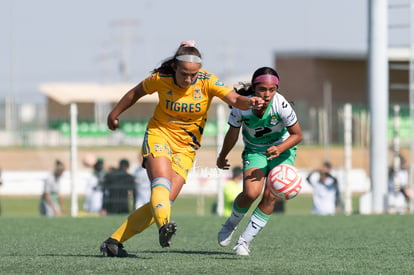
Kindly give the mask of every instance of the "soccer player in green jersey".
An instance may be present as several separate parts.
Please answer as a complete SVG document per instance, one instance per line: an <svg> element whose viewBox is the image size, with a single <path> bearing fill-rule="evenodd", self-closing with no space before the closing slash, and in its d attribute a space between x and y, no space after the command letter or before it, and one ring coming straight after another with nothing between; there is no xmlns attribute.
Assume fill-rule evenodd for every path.
<svg viewBox="0 0 414 275"><path fill-rule="evenodd" d="M241 129L245 147L242 154L244 175L243 190L234 201L231 216L226 220L218 234L219 245L226 246L230 244L232 236L240 222L249 209L252 203L261 195L268 172L277 165L284 164L293 165L296 155L296 145L302 141L302 132L295 112L288 101L278 92L279 84L279 75L273 68L263 67L256 70L252 78L251 84L238 90L238 93L249 96L256 96L262 98L265 103L261 109L255 110L241 110L233 107L228 119L229 127L225 137L222 149L217 160L217 166L222 169L229 169L230 165L228 161L227 156L236 143ZM254 211L246 228L236 243L234 250L237 255L250 255L249 244L264 227L272 214L276 199L266 187L260 202Z"/></svg>

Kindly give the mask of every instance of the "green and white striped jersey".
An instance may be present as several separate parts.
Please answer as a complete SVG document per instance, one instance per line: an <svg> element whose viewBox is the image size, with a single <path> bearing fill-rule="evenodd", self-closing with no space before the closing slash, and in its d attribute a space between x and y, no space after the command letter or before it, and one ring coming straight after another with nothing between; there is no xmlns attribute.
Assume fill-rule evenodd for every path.
<svg viewBox="0 0 414 275"><path fill-rule="evenodd" d="M286 127L293 126L297 121L297 117L295 112L288 101L281 94L276 93L267 107L262 117L260 118L253 113L253 109L245 110L241 110L233 107L229 116L228 123L232 126L237 128L242 127L242 135L246 150L264 153L268 147L280 144L289 137L289 133Z"/></svg>

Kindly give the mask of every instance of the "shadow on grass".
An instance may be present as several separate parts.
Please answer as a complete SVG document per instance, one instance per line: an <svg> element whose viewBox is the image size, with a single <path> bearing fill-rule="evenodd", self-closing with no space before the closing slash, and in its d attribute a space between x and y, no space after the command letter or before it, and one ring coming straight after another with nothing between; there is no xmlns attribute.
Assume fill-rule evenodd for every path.
<svg viewBox="0 0 414 275"><path fill-rule="evenodd" d="M228 259L236 259L235 254L230 252L220 251L202 251L196 250L192 251L188 250L162 250L164 251L156 250L146 250L138 252L140 255L132 253L128 253L128 257L123 257L123 259L127 258L142 259L150 259L153 257L143 256L141 255L145 255L155 254L168 254L172 253L172 254L195 255L218 256L222 256L219 258L223 259L227 258ZM79 257L100 258L120 258L118 257L105 257L101 255L97 255L75 254L48 254L42 254L38 256L53 257Z"/></svg>
<svg viewBox="0 0 414 275"><path fill-rule="evenodd" d="M128 257L105 257L101 255L94 255L76 254L44 254L38 256L56 257L81 257L98 258L144 258L146 257L141 257L135 254L130 253L129 252Z"/></svg>
<svg viewBox="0 0 414 275"><path fill-rule="evenodd" d="M220 256L214 258L227 259L234 260L238 258L235 254L231 252L221 251L213 251L187 250L161 250L163 251L157 250L145 250L140 252L144 254L146 253L149 254L175 254L192 255L196 255L215 256Z"/></svg>
<svg viewBox="0 0 414 275"><path fill-rule="evenodd" d="M163 251L157 250L143 250L145 251L141 251L141 253L159 254L166 253L186 254L197 255L234 255L234 254L230 252L216 251L201 251L197 250L193 251L185 250L161 250Z"/></svg>

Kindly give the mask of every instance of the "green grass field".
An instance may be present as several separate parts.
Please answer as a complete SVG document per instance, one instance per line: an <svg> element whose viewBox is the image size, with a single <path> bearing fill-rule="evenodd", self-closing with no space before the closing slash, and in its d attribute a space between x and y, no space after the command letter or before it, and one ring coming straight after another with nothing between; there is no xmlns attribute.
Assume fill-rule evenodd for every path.
<svg viewBox="0 0 414 275"><path fill-rule="evenodd" d="M47 218L39 217L37 213L38 198L1 198L3 209L3 215L0 219L0 274L7 274L163 274L414 274L414 246L412 240L414 233L414 215L383 215L361 216L362 215L320 217L309 215L311 199L305 195L288 202L285 215L274 214L268 224L251 245L251 255L247 257L233 255L232 247L224 248L218 246L216 240L217 233L225 219L211 214L211 206L215 199L207 197L202 200L185 196L179 198L173 208L172 218L179 226L171 248L159 248L157 228L153 226L124 243L125 247L132 256L128 258L105 258L99 255L99 245L122 223L126 216L88 217L73 218L69 217ZM244 219L236 236L240 234L249 218ZM197 215L197 209L203 209L204 216Z"/></svg>
<svg viewBox="0 0 414 275"><path fill-rule="evenodd" d="M267 226L251 245L251 255L247 257L237 256L232 253L231 247L225 248L219 247L216 242L216 234L225 218L214 216L173 215L173 219L178 223L177 233L170 248L159 248L156 226L152 226L140 235L134 237L125 243L125 247L132 256L128 258L103 258L98 251L99 244L123 221L124 216L70 218L12 217L2 217L0 235L2 247L0 251L0 273L5 274L178 274L414 274L414 247L412 241L414 231L412 215L399 216L395 215L318 217L309 215L274 215ZM243 229L247 218L241 226Z"/></svg>

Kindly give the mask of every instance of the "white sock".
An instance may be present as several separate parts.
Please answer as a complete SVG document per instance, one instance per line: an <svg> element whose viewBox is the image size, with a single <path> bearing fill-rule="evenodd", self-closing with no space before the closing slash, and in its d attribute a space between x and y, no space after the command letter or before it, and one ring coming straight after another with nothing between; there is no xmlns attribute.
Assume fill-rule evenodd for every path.
<svg viewBox="0 0 414 275"><path fill-rule="evenodd" d="M243 239L249 244L265 226L267 223L271 215L267 215L262 212L259 208L256 208L251 217L250 220L241 236L242 240Z"/></svg>

